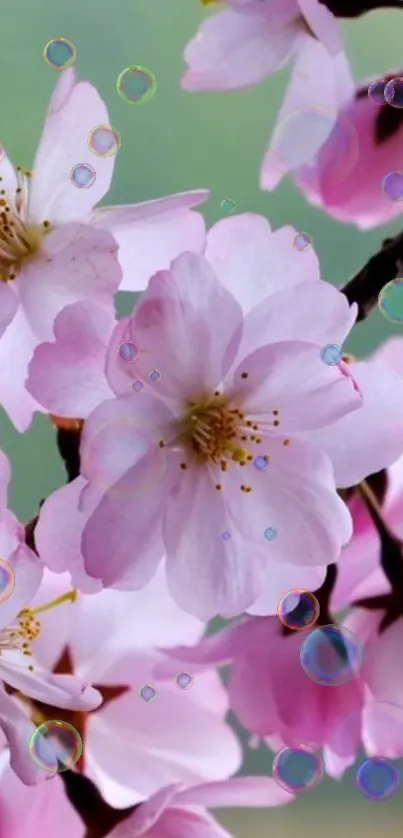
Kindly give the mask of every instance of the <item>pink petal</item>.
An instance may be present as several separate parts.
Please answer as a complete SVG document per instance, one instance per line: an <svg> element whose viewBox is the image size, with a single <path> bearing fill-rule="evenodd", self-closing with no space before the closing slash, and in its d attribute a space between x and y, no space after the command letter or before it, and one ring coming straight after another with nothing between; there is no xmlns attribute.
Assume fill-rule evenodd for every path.
<svg viewBox="0 0 403 838"><path fill-rule="evenodd" d="M206 813L202 811L189 811L185 809L172 808L164 811L155 826L150 828L147 832L143 832L143 821L140 807L126 820L121 823L110 833L109 838L137 838L137 836L146 834L148 838L231 838L228 832L220 826Z"/></svg>
<svg viewBox="0 0 403 838"><path fill-rule="evenodd" d="M182 87L187 90L232 90L256 84L281 67L292 54L299 29L298 22L293 20L275 26L270 14L254 15L247 16L228 10L214 15L203 21L196 35L188 44L184 55L188 68L182 79Z"/></svg>
<svg viewBox="0 0 403 838"><path fill-rule="evenodd" d="M38 557L24 544L20 544L13 549L13 552L5 557L7 561L11 566L14 572L15 586L12 594L6 599L1 601L0 606L0 628L4 628L13 624L18 613L29 604L32 598L38 589L41 581L43 571L43 567ZM3 526L9 527L13 520L7 519ZM11 513L9 517L15 520Z"/></svg>
<svg viewBox="0 0 403 838"><path fill-rule="evenodd" d="M150 277L157 271L168 268L171 261L184 251L202 252L205 241L205 223L202 215L192 210L208 199L209 193L205 190L196 190L138 204L97 209L91 219L94 226L109 230L113 235L119 246L119 261L123 271L123 278L119 290L136 291L146 288Z"/></svg>
<svg viewBox="0 0 403 838"><path fill-rule="evenodd" d="M108 110L95 88L89 82L77 82L74 69L70 68L61 74L51 99L40 143L35 158L29 204L29 217L39 223L46 219L54 223L65 223L84 219L108 191L111 183L114 165L114 157L101 158L89 150L87 138L92 129L101 125L109 124ZM70 175L73 166L82 163L88 163L96 170L96 182L88 189L77 189L71 184Z"/></svg>
<svg viewBox="0 0 403 838"><path fill-rule="evenodd" d="M112 310L113 296L119 285L121 273L116 256L118 246L108 232L77 224L66 224L48 234L44 239L43 252L27 264L25 272L18 280L18 289L23 309L33 331L42 340L53 340L53 322L58 313L66 306L73 303L86 300L106 306Z"/></svg>
<svg viewBox="0 0 403 838"><path fill-rule="evenodd" d="M359 410L340 418L328 428L305 433L304 438L321 447L331 459L335 472L336 485L341 488L357 484L368 475L391 465L403 451L403 430L400 419L403 413L403 385L402 378L380 361L376 360L367 363L361 362L351 365L351 372L363 396L362 404Z"/></svg>
<svg viewBox="0 0 403 838"><path fill-rule="evenodd" d="M108 344L104 361L105 373L109 386L115 395L127 395L133 393L133 383L139 380L138 359L138 355L135 363L128 362L122 358L119 350L121 345L126 342L133 343L130 327L130 317L125 317L118 321L114 328ZM148 373L153 369L151 366L147 373L147 381L142 383L144 386L148 381Z"/></svg>
<svg viewBox="0 0 403 838"><path fill-rule="evenodd" d="M247 808L251 807L264 808L286 804L292 802L294 798L292 794L283 790L272 778L264 776L245 776L243 777L235 777L215 783L205 783L183 791L179 790L176 796L176 801L180 804L205 806L209 808Z"/></svg>
<svg viewBox="0 0 403 838"><path fill-rule="evenodd" d="M167 578L171 594L182 608L204 620L212 618L219 614L226 616L235 616L242 612L256 600L263 582L266 560L262 555L257 555L240 530L239 522L228 507L228 499L225 492L216 491L214 485L218 478L206 468L198 470L190 469L184 473L179 489L169 498L164 520L163 536L167 554ZM230 530L231 538L224 542L222 533Z"/></svg>
<svg viewBox="0 0 403 838"><path fill-rule="evenodd" d="M33 785L52 776L49 772L45 772L33 760L29 752L29 744L31 737L35 730L35 726L30 720L14 698L10 697L1 688L0 693L0 727L6 737L8 746L10 750L10 765L22 782L27 785ZM55 760L55 771L57 765Z"/></svg>
<svg viewBox="0 0 403 838"><path fill-rule="evenodd" d="M2 838L48 838L57 832L58 838L82 838L82 822L65 795L62 780L58 777L52 777L52 783L41 783L34 788L24 785L8 766L1 778L0 805L0 821L2 825ZM42 776L46 776L42 770Z"/></svg>
<svg viewBox="0 0 403 838"><path fill-rule="evenodd" d="M262 216L249 213L218 221L209 231L205 255L221 281L237 299L244 311L248 311L274 293L309 279L314 280L319 279L319 265L315 251L311 248L307 253L301 254L292 246L296 231L291 227L284 227L272 232L268 220Z"/></svg>
<svg viewBox="0 0 403 838"><path fill-rule="evenodd" d="M100 589L100 584L86 573L84 567L84 559L81 552L81 540L82 530L92 510L88 508L85 512L81 512L78 507L81 494L87 483L81 476L51 494L40 509L39 517L35 530L35 541L41 559L45 566L58 574L69 571L74 587L86 593L93 593Z"/></svg>
<svg viewBox="0 0 403 838"><path fill-rule="evenodd" d="M84 302L74 304L63 309L57 317L54 326L55 342L41 344L35 351L34 356L29 366L29 372L26 384L27 390L51 413L60 416L87 418L91 411L112 394L106 379L104 370L106 347L116 321L110 312L99 306Z"/></svg>
<svg viewBox="0 0 403 838"><path fill-rule="evenodd" d="M261 347L243 360L233 373L233 385L231 389L236 404L241 405L248 418L259 424L259 429L263 434L273 427L273 410L277 410L280 434L297 433L306 429L320 429L351 412L360 408L362 400L351 379L344 375L338 365L330 366L322 362L319 348L314 344L289 340ZM247 373L248 378L242 378L243 373Z"/></svg>
<svg viewBox="0 0 403 838"><path fill-rule="evenodd" d="M131 380L136 376L162 397L172 398L183 407L186 398L192 399L197 392L212 392L222 380L236 356L242 329L242 311L237 301L219 282L209 264L203 256L189 253L184 253L174 261L169 272L159 273L153 277L129 324L128 333L140 352L134 366L127 364L127 377ZM156 384L150 385L148 373L156 368L161 374L161 380ZM114 389L120 385L111 363L107 368L111 383ZM119 376L124 365L116 353L115 367Z"/></svg>
<svg viewBox="0 0 403 838"><path fill-rule="evenodd" d="M32 397L24 387L28 372L28 366L38 342L31 329L24 312L20 307L14 319L0 338L0 366L2 373L0 380L0 403L19 432L24 432L29 427L34 411L46 412Z"/></svg>
<svg viewBox="0 0 403 838"><path fill-rule="evenodd" d="M18 309L18 298L10 286L4 283L0 283L0 339L9 325L13 321Z"/></svg>
<svg viewBox="0 0 403 838"><path fill-rule="evenodd" d="M271 191L278 185L286 173L313 162L316 154L330 135L340 107L352 94L354 87L343 52L335 58L331 57L321 42L309 36L300 39L301 47L296 57L290 82L278 115L271 142L263 161L260 176L260 188ZM299 132L299 142L295 143L295 133ZM312 120L308 117L312 111ZM317 114L324 116L318 119Z"/></svg>
<svg viewBox="0 0 403 838"><path fill-rule="evenodd" d="M262 589L257 600L247 609L247 613L256 616L266 616L276 614L281 597L289 590L298 588L310 591L315 591L321 586L325 578L327 567L301 567L283 562L279 563L270 562Z"/></svg>
<svg viewBox="0 0 403 838"><path fill-rule="evenodd" d="M2 656L0 663L0 671L2 679L8 684L23 694L49 706L77 710L88 711L98 708L102 703L102 695L94 688L81 682L74 675L56 675L35 669L31 671L19 665L10 663Z"/></svg>
<svg viewBox="0 0 403 838"><path fill-rule="evenodd" d="M335 55L342 50L342 37L338 22L333 15L321 0L298 0L301 11L309 27L317 38L331 54Z"/></svg>
<svg viewBox="0 0 403 838"><path fill-rule="evenodd" d="M3 516L3 512L7 511L8 495L8 491L11 478L11 465L9 459L5 453L0 448L0 521Z"/></svg>

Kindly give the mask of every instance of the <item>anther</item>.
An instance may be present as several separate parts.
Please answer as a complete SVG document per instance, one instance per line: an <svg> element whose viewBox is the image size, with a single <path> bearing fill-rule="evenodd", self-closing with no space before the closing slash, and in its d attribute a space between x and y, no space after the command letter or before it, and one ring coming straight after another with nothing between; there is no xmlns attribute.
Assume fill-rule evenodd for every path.
<svg viewBox="0 0 403 838"><path fill-rule="evenodd" d="M165 446L165 442L163 440L159 440L158 445L160 448L164 448Z"/></svg>
<svg viewBox="0 0 403 838"><path fill-rule="evenodd" d="M288 438L288 439L283 440L283 446L288 447L291 443L291 439Z"/></svg>
<svg viewBox="0 0 403 838"><path fill-rule="evenodd" d="M183 470L186 470L188 467L188 465L184 462L180 464L180 468Z"/></svg>
<svg viewBox="0 0 403 838"><path fill-rule="evenodd" d="M249 374L247 372L243 372L242 374L241 372L241 378L243 379L247 379Z"/></svg>
<svg viewBox="0 0 403 838"><path fill-rule="evenodd" d="M219 491L223 489L221 488L223 488L221 484L216 484L215 487L215 489Z"/></svg>

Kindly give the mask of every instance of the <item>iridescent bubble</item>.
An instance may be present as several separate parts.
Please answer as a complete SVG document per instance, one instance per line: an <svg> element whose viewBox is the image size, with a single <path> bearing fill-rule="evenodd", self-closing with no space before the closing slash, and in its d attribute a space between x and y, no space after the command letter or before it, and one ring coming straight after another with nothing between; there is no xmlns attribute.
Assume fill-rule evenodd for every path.
<svg viewBox="0 0 403 838"><path fill-rule="evenodd" d="M403 278L396 278L385 285L378 297L378 306L381 313L389 322L401 325L403 324Z"/></svg>
<svg viewBox="0 0 403 838"><path fill-rule="evenodd" d="M137 380L132 383L132 388L135 392L139 392L143 389L144 385L140 380Z"/></svg>
<svg viewBox="0 0 403 838"><path fill-rule="evenodd" d="M297 171L298 181L305 185L316 184L318 175L317 166L322 172L321 178L329 188L345 180L356 165L359 150L358 137L355 127L346 117L340 114L336 117L333 113L314 108L292 112L277 128L273 142L273 152L282 171Z"/></svg>
<svg viewBox="0 0 403 838"><path fill-rule="evenodd" d="M76 48L69 40L59 37L50 40L45 46L43 53L43 57L48 66L58 71L64 70L75 64L76 58Z"/></svg>
<svg viewBox="0 0 403 838"><path fill-rule="evenodd" d="M269 541L274 541L277 537L277 531L274 527L269 527L265 529L264 534L265 539Z"/></svg>
<svg viewBox="0 0 403 838"><path fill-rule="evenodd" d="M158 693L154 686L148 684L142 686L139 691L140 696L147 704L153 701L158 697Z"/></svg>
<svg viewBox="0 0 403 838"><path fill-rule="evenodd" d="M233 213L236 209L236 205L235 201L231 198L226 198L222 200L221 204L221 208L224 213L229 214Z"/></svg>
<svg viewBox="0 0 403 838"><path fill-rule="evenodd" d="M400 772L397 766L385 759L380 757L373 757L365 760L359 767L356 776L356 785L360 792L366 797L375 801L383 801L388 800L396 794L400 786L401 782Z"/></svg>
<svg viewBox="0 0 403 838"><path fill-rule="evenodd" d="M384 89L384 98L386 102L390 105L395 108L403 108L403 77L396 77L387 82Z"/></svg>
<svg viewBox="0 0 403 838"><path fill-rule="evenodd" d="M36 728L30 739L29 746L30 755L37 765L45 771L60 773L74 767L82 755L83 745L81 737L74 726L64 721L52 720L43 723Z"/></svg>
<svg viewBox="0 0 403 838"><path fill-rule="evenodd" d="M144 104L149 102L155 94L157 89L157 84L155 76L148 68L138 65L133 65L124 69L119 75L117 81L117 91L120 97L128 104Z"/></svg>
<svg viewBox="0 0 403 838"><path fill-rule="evenodd" d="M307 233L301 232L296 234L295 238L293 243L295 248L300 252L304 252L308 250L312 247L312 239Z"/></svg>
<svg viewBox="0 0 403 838"><path fill-rule="evenodd" d="M102 158L113 156L117 153L121 145L121 138L119 133L108 125L99 125L92 128L87 137L87 144L92 153Z"/></svg>
<svg viewBox="0 0 403 838"><path fill-rule="evenodd" d="M182 672L177 674L175 678L175 682L180 689L186 690L193 686L194 680L193 676L186 672Z"/></svg>
<svg viewBox="0 0 403 838"><path fill-rule="evenodd" d="M326 686L339 686L353 680L358 674L362 666L363 652L360 640L344 626L327 625L313 630L304 641L301 647L300 654L301 664L307 676L316 683Z"/></svg>
<svg viewBox="0 0 403 838"><path fill-rule="evenodd" d="M383 178L382 185L385 196L394 201L399 202L403 200L403 172L399 171L392 171Z"/></svg>
<svg viewBox="0 0 403 838"><path fill-rule="evenodd" d="M266 457L259 455L254 458L254 465L259 471L263 471L267 469L269 465L269 459Z"/></svg>
<svg viewBox="0 0 403 838"><path fill-rule="evenodd" d="M79 163L72 167L70 174L70 179L74 186L81 189L92 187L96 179L96 173L92 166L86 163Z"/></svg>
<svg viewBox="0 0 403 838"><path fill-rule="evenodd" d="M4 602L13 593L15 586L15 576L14 571L11 565L6 560L0 559L0 603Z"/></svg>
<svg viewBox="0 0 403 838"><path fill-rule="evenodd" d="M226 531L221 534L222 541L228 541L231 537L230 533Z"/></svg>
<svg viewBox="0 0 403 838"><path fill-rule="evenodd" d="M308 747L303 745L294 748L284 747L275 755L272 767L273 777L279 786L289 792L295 794L310 791L320 783L324 775L324 766L321 757Z"/></svg>
<svg viewBox="0 0 403 838"><path fill-rule="evenodd" d="M312 627L318 619L320 611L320 605L315 595L311 592L300 589L293 589L286 592L280 599L277 610L277 615L284 626L290 629L298 631L307 629Z"/></svg>
<svg viewBox="0 0 403 838"><path fill-rule="evenodd" d="M376 80L371 83L368 88L368 96L374 101L378 104L384 105L385 101L384 94L386 82L383 78L382 80Z"/></svg>
<svg viewBox="0 0 403 838"><path fill-rule="evenodd" d="M130 363L134 361L138 354L138 350L136 345L131 341L125 341L120 344L118 350L119 355L121 359L125 361Z"/></svg>
<svg viewBox="0 0 403 838"><path fill-rule="evenodd" d="M338 364L342 359L343 352L341 347L335 344L327 344L321 349L320 354L321 359L326 365L333 366Z"/></svg>
<svg viewBox="0 0 403 838"><path fill-rule="evenodd" d="M149 374L149 378L151 381L155 383L161 380L161 373L157 370L152 370Z"/></svg>

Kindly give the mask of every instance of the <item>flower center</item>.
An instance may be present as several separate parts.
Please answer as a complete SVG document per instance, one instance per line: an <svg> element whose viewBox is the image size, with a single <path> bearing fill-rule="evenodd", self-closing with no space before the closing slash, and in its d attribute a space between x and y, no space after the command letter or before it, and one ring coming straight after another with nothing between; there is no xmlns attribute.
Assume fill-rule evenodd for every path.
<svg viewBox="0 0 403 838"><path fill-rule="evenodd" d="M17 167L16 173L18 185L14 195L8 195L5 189L0 188L0 280L4 282L14 279L23 261L40 250L42 238L51 228L50 221L45 221L41 224L34 223L27 221L28 193L28 184L30 173ZM0 177L0 187L2 179Z"/></svg>
<svg viewBox="0 0 403 838"><path fill-rule="evenodd" d="M30 648L31 644L39 635L41 631L41 623L36 619L37 615L53 608L67 601L75 601L77 597L77 591L70 591L62 596L36 609L23 609L18 615L15 624L0 631L0 655L6 651L20 651L25 656L33 656ZM28 667L32 670L32 666Z"/></svg>
<svg viewBox="0 0 403 838"><path fill-rule="evenodd" d="M253 456L243 444L248 438L248 434L243 432L244 414L236 408L231 408L224 397L216 393L213 398L199 403L190 403L188 411L182 421L182 436L185 446L198 461L205 463L211 462L217 464L225 462L230 459L241 464L253 460ZM258 426L254 425L254 429L258 431Z"/></svg>

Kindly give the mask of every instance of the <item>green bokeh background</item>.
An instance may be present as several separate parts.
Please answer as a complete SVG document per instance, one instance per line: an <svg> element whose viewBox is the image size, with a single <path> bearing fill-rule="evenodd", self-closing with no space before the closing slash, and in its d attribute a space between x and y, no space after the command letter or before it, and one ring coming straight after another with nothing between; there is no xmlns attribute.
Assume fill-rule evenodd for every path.
<svg viewBox="0 0 403 838"><path fill-rule="evenodd" d="M206 12L197 0L68 0L3 0L0 33L0 86L1 120L0 138L14 162L30 167L41 130L43 116L57 76L41 59L45 43L53 37L64 36L76 44L78 74L96 85L109 107L112 124L124 138L108 203L132 203L194 188L209 188L212 195L204 210L209 225L222 217L221 200L231 197L239 212L254 211L268 216L274 228L288 223L311 234L320 259L323 277L336 284L343 284L377 248L385 235L399 229L399 223L365 234L328 218L309 205L287 180L274 194L259 192L257 176L262 156L289 73L289 67L255 89L229 94L189 94L180 89L183 49ZM316 792L289 807L261 812L226 812L221 819L236 835L255 838L269 834L278 838L309 838L320 833L329 838L371 835L401 836L402 797L382 805L368 802L355 791L351 771L341 783L326 781ZM20 436L3 414L0 418L1 446L9 455L13 463L12 507L25 521L36 513L39 501L63 481L64 475L55 450L53 429L44 417L37 417L29 433ZM347 49L357 78L378 73L401 63L403 15L397 11L376 12L344 26ZM132 63L148 66L157 76L158 88L155 98L144 107L130 107L116 96L116 78L121 70ZM356 329L349 348L362 356L394 330L376 312L368 322ZM249 752L246 763L249 771L270 772L268 751Z"/></svg>

